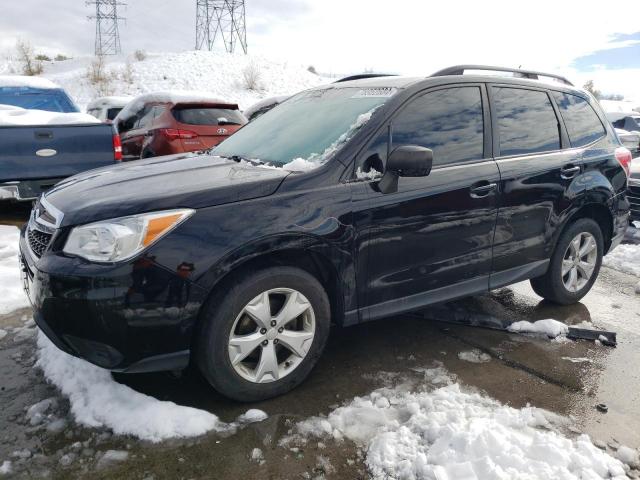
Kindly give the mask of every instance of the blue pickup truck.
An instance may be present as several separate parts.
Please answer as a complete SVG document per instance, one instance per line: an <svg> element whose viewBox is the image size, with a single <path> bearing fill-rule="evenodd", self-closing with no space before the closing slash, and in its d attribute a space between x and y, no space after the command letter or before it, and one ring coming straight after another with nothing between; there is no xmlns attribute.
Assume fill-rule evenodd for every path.
<svg viewBox="0 0 640 480"><path fill-rule="evenodd" d="M106 166L121 160L121 149L119 136L115 133L111 125L100 123L81 113L66 92L47 80L39 78L12 76L0 76L0 200L32 200L62 179L90 169Z"/></svg>

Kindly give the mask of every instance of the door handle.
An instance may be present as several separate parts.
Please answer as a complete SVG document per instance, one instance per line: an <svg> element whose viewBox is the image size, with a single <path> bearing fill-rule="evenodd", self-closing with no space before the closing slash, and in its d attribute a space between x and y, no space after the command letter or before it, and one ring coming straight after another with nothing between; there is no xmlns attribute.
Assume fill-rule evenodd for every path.
<svg viewBox="0 0 640 480"><path fill-rule="evenodd" d="M480 184L476 184L470 188L470 196L473 198L482 198L487 196L491 193L496 190L498 184L494 183L490 183L482 182Z"/></svg>
<svg viewBox="0 0 640 480"><path fill-rule="evenodd" d="M579 166L567 165L568 166L564 166L561 170L561 177L564 179L570 179L574 177L579 173L581 169Z"/></svg>

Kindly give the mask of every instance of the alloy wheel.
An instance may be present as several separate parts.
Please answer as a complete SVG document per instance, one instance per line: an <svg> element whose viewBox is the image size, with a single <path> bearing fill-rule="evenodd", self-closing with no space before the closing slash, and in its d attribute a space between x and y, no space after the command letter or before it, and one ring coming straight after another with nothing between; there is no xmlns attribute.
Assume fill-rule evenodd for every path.
<svg viewBox="0 0 640 480"><path fill-rule="evenodd" d="M583 232L575 236L568 246L562 261L562 280L567 290L574 293L580 291L590 280L594 272L598 256L597 243L595 238L591 233Z"/></svg>
<svg viewBox="0 0 640 480"><path fill-rule="evenodd" d="M277 288L263 292L251 300L240 312L236 318L230 333L228 345L229 360L236 373L248 381L255 383L266 383L279 380L295 370L305 358L313 342L316 328L315 315L312 305L302 293L290 288Z"/></svg>

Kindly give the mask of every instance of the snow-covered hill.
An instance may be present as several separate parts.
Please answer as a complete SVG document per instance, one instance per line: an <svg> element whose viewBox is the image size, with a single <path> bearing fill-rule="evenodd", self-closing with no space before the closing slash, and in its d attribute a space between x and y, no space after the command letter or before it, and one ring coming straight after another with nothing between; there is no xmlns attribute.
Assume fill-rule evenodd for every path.
<svg viewBox="0 0 640 480"><path fill-rule="evenodd" d="M239 104L242 109L265 97L291 94L329 81L307 71L303 65L274 62L260 56L199 51L189 51L180 53L148 54L146 59L139 61L132 57L119 56L106 58L105 71L108 78L106 93L112 95L133 95L162 90L194 90L207 92L214 96ZM89 82L87 73L95 57L85 56L57 62L46 62L43 76L62 86L82 109L99 94L96 87ZM19 73L19 65L10 61L0 67L0 73ZM245 75L257 77L256 88L248 90Z"/></svg>

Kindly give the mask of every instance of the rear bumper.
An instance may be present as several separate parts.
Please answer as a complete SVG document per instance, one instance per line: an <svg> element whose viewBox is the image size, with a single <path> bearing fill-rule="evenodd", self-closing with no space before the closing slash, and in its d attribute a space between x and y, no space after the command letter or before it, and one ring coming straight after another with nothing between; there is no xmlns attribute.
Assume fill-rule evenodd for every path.
<svg viewBox="0 0 640 480"><path fill-rule="evenodd" d="M30 201L38 198L41 194L49 189L64 178L53 178L51 179L17 181L0 183L0 200Z"/></svg>
<svg viewBox="0 0 640 480"><path fill-rule="evenodd" d="M33 308L35 322L46 336L60 349L71 355L84 359L98 366L112 371L132 373L181 369L189 364L192 333L200 306L200 292L198 287L177 282L173 273L150 263L143 272L134 264L115 267L91 265L92 272L88 275L66 274L84 270L77 259L59 257L53 254L34 260L21 235L20 247L24 286ZM64 274L47 273L35 265L41 262L48 268L54 266ZM47 257L55 257L54 262L47 261ZM99 274L101 267L105 272Z"/></svg>

